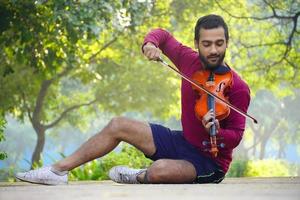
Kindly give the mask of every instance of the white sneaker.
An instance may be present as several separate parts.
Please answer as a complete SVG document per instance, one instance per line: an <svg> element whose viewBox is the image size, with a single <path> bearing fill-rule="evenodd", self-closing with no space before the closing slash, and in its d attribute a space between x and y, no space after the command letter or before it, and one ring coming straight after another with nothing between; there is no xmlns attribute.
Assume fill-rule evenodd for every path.
<svg viewBox="0 0 300 200"><path fill-rule="evenodd" d="M133 169L126 166L116 166L112 168L111 168L109 172L109 175L110 179L118 183L138 184L141 183L137 180L137 176L142 173L146 171L146 169Z"/></svg>
<svg viewBox="0 0 300 200"><path fill-rule="evenodd" d="M19 180L28 182L33 183L49 185L60 185L67 184L68 182L68 171L60 172L57 171L51 168L53 167L49 166L46 166L48 167L43 167L35 170L31 170L27 172L22 173L18 173L14 176Z"/></svg>

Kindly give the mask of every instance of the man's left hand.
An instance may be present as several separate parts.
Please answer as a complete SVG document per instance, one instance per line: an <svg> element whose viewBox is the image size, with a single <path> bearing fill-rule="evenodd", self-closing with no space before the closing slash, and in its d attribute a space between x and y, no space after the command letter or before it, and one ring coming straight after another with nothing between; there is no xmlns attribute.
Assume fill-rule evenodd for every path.
<svg viewBox="0 0 300 200"><path fill-rule="evenodd" d="M214 113L212 109L210 110L204 115L202 119L202 123L205 128L208 134L210 129L210 128L215 122L216 128L217 133L220 128L220 125L218 119L215 119L214 123L213 121L212 121L214 117L215 114Z"/></svg>

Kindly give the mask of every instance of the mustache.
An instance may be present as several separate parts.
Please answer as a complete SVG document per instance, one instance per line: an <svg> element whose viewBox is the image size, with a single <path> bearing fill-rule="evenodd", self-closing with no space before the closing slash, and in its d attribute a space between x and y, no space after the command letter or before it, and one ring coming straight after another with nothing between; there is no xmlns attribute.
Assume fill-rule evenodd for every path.
<svg viewBox="0 0 300 200"><path fill-rule="evenodd" d="M221 56L218 54L212 54L206 57L209 58L217 58Z"/></svg>

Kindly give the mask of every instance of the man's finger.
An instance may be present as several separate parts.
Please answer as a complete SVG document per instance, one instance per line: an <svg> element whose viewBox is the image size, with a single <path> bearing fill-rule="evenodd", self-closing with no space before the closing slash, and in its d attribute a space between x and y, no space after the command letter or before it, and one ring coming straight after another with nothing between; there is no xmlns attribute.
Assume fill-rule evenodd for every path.
<svg viewBox="0 0 300 200"><path fill-rule="evenodd" d="M211 120L212 120L214 116L212 115L206 115L203 119L203 121L205 124Z"/></svg>
<svg viewBox="0 0 300 200"><path fill-rule="evenodd" d="M215 123L213 122L208 122L207 124L206 122L205 128L208 129Z"/></svg>
<svg viewBox="0 0 300 200"><path fill-rule="evenodd" d="M151 51L144 51L144 55L149 59L150 57Z"/></svg>
<svg viewBox="0 0 300 200"><path fill-rule="evenodd" d="M218 119L215 120L216 128L218 131L220 129L220 125Z"/></svg>
<svg viewBox="0 0 300 200"><path fill-rule="evenodd" d="M206 118L210 116L214 116L214 113L212 109L210 110L205 114L203 118Z"/></svg>
<svg viewBox="0 0 300 200"><path fill-rule="evenodd" d="M156 61L160 56L160 51L156 51L155 56Z"/></svg>

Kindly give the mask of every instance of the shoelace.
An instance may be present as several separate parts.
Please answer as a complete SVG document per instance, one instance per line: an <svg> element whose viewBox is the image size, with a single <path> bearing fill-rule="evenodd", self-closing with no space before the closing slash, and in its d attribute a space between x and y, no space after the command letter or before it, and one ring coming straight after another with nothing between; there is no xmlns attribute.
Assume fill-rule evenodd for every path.
<svg viewBox="0 0 300 200"><path fill-rule="evenodd" d="M127 174L119 173L120 178L122 182L127 183L133 183L137 182L132 179L137 177L133 175L136 175L134 173L132 174Z"/></svg>

